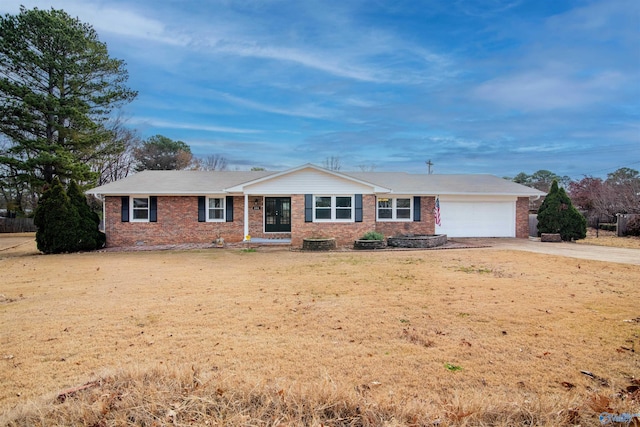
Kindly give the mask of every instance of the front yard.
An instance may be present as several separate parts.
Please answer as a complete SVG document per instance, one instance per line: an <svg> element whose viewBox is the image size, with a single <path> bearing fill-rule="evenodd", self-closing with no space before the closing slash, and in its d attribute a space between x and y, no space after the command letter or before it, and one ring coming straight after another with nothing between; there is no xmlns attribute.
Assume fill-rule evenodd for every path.
<svg viewBox="0 0 640 427"><path fill-rule="evenodd" d="M0 404L4 422L13 425L96 424L191 424L262 425L295 424L366 425L477 424L498 425L599 425L599 413L640 413L640 394L637 390L640 341L640 267L489 248L464 250L308 253L281 249L246 252L237 249L52 255L35 255L34 248L22 246L0 252ZM94 381L92 386L57 400L60 392Z"/></svg>

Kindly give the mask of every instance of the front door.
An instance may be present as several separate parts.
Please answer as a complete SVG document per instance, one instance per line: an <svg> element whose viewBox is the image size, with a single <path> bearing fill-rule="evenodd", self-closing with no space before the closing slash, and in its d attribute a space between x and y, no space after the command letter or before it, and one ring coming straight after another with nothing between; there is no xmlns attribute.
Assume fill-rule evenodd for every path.
<svg viewBox="0 0 640 427"><path fill-rule="evenodd" d="M291 198L283 197L265 197L265 232L291 232Z"/></svg>

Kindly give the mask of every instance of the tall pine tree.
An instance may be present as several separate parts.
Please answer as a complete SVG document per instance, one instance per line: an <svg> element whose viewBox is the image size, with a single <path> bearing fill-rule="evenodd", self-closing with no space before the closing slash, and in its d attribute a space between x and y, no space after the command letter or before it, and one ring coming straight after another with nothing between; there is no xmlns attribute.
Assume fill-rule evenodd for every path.
<svg viewBox="0 0 640 427"><path fill-rule="evenodd" d="M104 126L113 109L134 99L137 93L125 86L128 75L123 61L110 58L105 44L100 42L94 28L70 16L62 10L31 10L21 7L19 14L0 16L0 131L9 143L0 153L0 165L5 165L4 170L12 170L14 178L29 185L34 193L40 194L44 184L52 184L55 177L67 182L72 178L82 182L92 182L97 176L90 170L90 161L104 150L104 142L112 138Z"/></svg>

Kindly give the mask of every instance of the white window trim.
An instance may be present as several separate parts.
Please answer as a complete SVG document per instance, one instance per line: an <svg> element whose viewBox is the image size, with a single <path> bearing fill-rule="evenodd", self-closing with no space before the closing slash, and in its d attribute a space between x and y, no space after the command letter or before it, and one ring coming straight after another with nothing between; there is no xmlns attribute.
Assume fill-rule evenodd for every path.
<svg viewBox="0 0 640 427"><path fill-rule="evenodd" d="M226 196L222 195L215 195L211 196L207 196L205 203L205 214L206 222L226 222ZM222 218L210 218L210 211L209 204L210 199L222 199Z"/></svg>
<svg viewBox="0 0 640 427"><path fill-rule="evenodd" d="M150 222L150 208L151 203L150 196L146 195L138 195L134 196L130 196L129 209L129 214L130 222ZM147 219L136 219L134 216L134 199L144 199L147 199Z"/></svg>
<svg viewBox="0 0 640 427"><path fill-rule="evenodd" d="M413 221L413 217L414 207L413 197L409 196L395 196L393 197L384 197L376 198L375 204L376 210L376 218L377 222L409 222ZM391 206L392 214L392 218L379 218L379 209L378 203L379 199L388 199L392 201L392 208ZM409 199L410 202L409 207L409 218L397 218L397 199Z"/></svg>
<svg viewBox="0 0 640 427"><path fill-rule="evenodd" d="M344 195L335 195L313 194L313 222L324 223L331 222L348 223L355 222L355 196L346 194ZM316 198L320 197L331 197L331 219L320 219L316 218ZM346 219L336 219L336 212L337 208L336 203L336 197L348 197L351 199L350 218ZM326 208L320 208L323 209L328 209Z"/></svg>

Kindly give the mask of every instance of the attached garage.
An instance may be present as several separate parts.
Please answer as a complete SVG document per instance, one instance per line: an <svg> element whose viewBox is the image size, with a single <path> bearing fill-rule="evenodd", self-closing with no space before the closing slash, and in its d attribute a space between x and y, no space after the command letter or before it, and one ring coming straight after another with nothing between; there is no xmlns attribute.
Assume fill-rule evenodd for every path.
<svg viewBox="0 0 640 427"><path fill-rule="evenodd" d="M497 198L488 196L484 197L440 196L440 207L441 225L435 228L436 234L445 234L449 237L516 237L516 198L512 197Z"/></svg>

